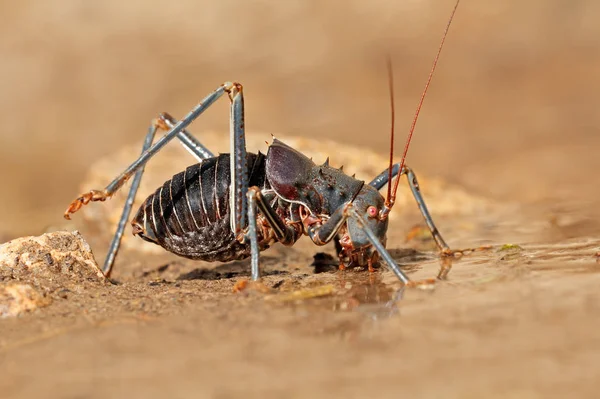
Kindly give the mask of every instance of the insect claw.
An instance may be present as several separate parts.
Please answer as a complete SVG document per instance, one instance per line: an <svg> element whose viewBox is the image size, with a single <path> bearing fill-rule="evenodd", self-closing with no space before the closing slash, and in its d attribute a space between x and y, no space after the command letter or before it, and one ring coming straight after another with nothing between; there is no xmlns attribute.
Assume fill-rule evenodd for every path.
<svg viewBox="0 0 600 399"><path fill-rule="evenodd" d="M338 169L341 171L343 171L343 167L345 166L341 165L342 166Z"/></svg>
<svg viewBox="0 0 600 399"><path fill-rule="evenodd" d="M100 201L104 201L111 196L106 191L96 190L92 190L88 192L81 195L71 203L67 209L64 214L64 219L70 220L70 214L77 212L83 205L86 205L90 202Z"/></svg>
<svg viewBox="0 0 600 399"><path fill-rule="evenodd" d="M327 158L323 164L322 166L329 166L329 157L327 157Z"/></svg>
<svg viewBox="0 0 600 399"><path fill-rule="evenodd" d="M369 258L368 263L368 270L370 273L374 273L375 271L375 269L373 265L373 258Z"/></svg>
<svg viewBox="0 0 600 399"><path fill-rule="evenodd" d="M232 292L237 293L245 293L247 294L250 290L258 292L260 294L269 294L273 292L273 290L265 285L259 281L250 281L243 279L236 282L232 288Z"/></svg>

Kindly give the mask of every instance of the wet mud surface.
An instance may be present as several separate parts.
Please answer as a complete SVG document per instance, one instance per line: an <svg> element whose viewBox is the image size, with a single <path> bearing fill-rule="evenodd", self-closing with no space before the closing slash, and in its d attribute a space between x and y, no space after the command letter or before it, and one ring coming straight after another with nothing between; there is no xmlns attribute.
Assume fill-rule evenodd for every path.
<svg viewBox="0 0 600 399"><path fill-rule="evenodd" d="M490 245L489 249L472 252L456 259L440 258L415 206L411 208L408 190L402 191L399 208L392 219L387 243L394 258L414 281L443 277L434 284L405 289L386 267L373 273L363 270L338 271L333 245L319 248L306 239L291 248L276 245L262 254L263 281L235 292L249 277L249 261L215 264L185 260L165 253L158 247L127 235L111 281L77 277L88 274L59 267L64 260L48 261L46 253L27 244L24 249L35 254L44 267L63 272L37 273L33 282L27 274L4 274L4 282L31 283L42 296L42 305L0 322L0 354L4 370L0 388L11 397L35 396L41 390L60 392L57 397L95 397L137 395L153 397L196 395L218 397L310 396L329 397L333 394L360 398L375 392L378 397L396 397L399 390L410 396L481 397L563 397L574 392L591 396L600 376L596 365L600 356L600 339L598 335L600 266L597 256L600 238L563 239L557 221L522 205L471 195L459 187L422 175L421 186L438 225L452 247ZM89 205L75 215L73 224L81 229L100 261L120 212L124 194L104 203ZM164 180L159 171L164 164L190 163L184 150L174 145L150 166L138 203ZM115 172L110 167L94 167L81 186L95 187ZM344 161L350 170L365 152L351 147L344 147L330 162ZM132 148L98 163L120 169L136 151ZM369 166L377 171L386 158L371 153ZM49 246L76 250L83 247L46 239ZM308 151L315 143L287 138L302 150ZM27 255L12 265L15 270L31 256ZM203 134L209 144L215 134ZM357 166L358 172L375 175ZM529 223L521 225L525 212ZM257 136L249 133L250 144ZM532 242L531 237L546 237Z"/></svg>
<svg viewBox="0 0 600 399"><path fill-rule="evenodd" d="M208 397L213 398L253 397L596 398L600 374L600 185L599 52L600 48L597 1L462 2L423 110L408 158L436 224L452 248L492 247L450 260L441 260L404 181L390 223L387 248L414 281L442 277L432 286L404 289L388 269L337 271L334 246L316 247L306 237L290 248L277 245L262 254L263 282L234 293L249 277L249 263L210 264L177 258L127 233L110 282L98 277L91 260L102 263L125 196L123 191L109 201L86 206L67 223L61 215L79 192L102 188L138 154L149 120L165 110L179 118L222 81L236 79L245 85L249 151L265 151L272 134L322 163L328 155L332 164L369 181L387 165L389 107L382 55L390 53L395 64L398 153L450 8L438 2L322 2L279 2L266 6L251 2L156 2L146 9L116 1L4 4L0 40L1 119L0 150L0 242L31 235L0 259L0 398ZM178 145L170 145L149 164L137 202L194 160ZM220 102L189 129L213 151L228 152L227 100Z"/></svg>
<svg viewBox="0 0 600 399"><path fill-rule="evenodd" d="M3 360L2 390L10 396L33 396L42 389L61 393L56 397L139 395L152 397L197 395L222 397L307 396L326 397L333 393L359 397L375 390L380 397L394 397L400 388L405 395L435 396L442 390L447 397L483 396L488 397L558 397L574 393L592 395L598 380L597 361L600 354L597 330L600 273L592 253L599 241L525 246L521 249L474 254L454 264L447 281L437 283L434 290L401 289L394 276L388 271L371 274L363 271L313 273L310 267L280 267L285 257L267 260L264 284L269 290L249 288L235 295L231 291L239 278L247 276L247 265L220 266L213 270L181 268L177 264L145 271L138 277L124 280L115 285L87 284L84 291L64 291L51 305L19 318L2 320L0 349ZM393 255L413 279L433 276L441 265L432 253L410 251Z"/></svg>

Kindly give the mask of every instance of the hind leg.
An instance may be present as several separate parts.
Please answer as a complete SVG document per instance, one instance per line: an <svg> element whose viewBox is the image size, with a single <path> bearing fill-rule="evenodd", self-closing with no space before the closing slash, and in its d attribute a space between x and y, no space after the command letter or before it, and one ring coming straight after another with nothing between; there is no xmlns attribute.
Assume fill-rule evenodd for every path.
<svg viewBox="0 0 600 399"><path fill-rule="evenodd" d="M179 136L185 129L190 124L211 105L225 93L229 93L233 88L234 84L227 82L220 86L195 107L181 120L173 125L169 131L156 142L144 151L140 156L103 190L92 190L86 193L82 194L72 202L65 212L64 217L70 220L70 214L78 211L82 206L95 201L104 201L112 196L117 191L141 168L170 141ZM187 140L181 140L185 144Z"/></svg>
<svg viewBox="0 0 600 399"><path fill-rule="evenodd" d="M121 243L125 228L130 216L135 198L143 176L144 170L144 165L137 170L132 182L124 207L102 268L103 273L108 277L111 273ZM184 129L177 136L184 147L195 157L200 161L211 157L214 155L192 135ZM154 139L157 129L168 130L176 124L176 120L167 113L162 113L154 120L149 128L144 141L142 149L142 154L150 148Z"/></svg>
<svg viewBox="0 0 600 399"><path fill-rule="evenodd" d="M189 133L184 129L190 124L201 114L225 93L230 93L234 87L233 83L226 82L206 97L179 122L167 114L161 114L151 125L145 138L142 154L122 173L103 190L92 190L86 193L82 194L71 203L65 212L64 217L70 220L70 214L77 212L82 206L95 201L104 201L112 196L117 191L134 175L134 180L130 191L114 237L111 244L103 269L106 276L110 275L116 254L119 248L125 225L129 217L132 205L143 174L143 168L147 161L164 147L168 142L177 137L186 148L199 160L210 158L213 154ZM152 144L155 134L158 129L168 130L168 132L156 142Z"/></svg>

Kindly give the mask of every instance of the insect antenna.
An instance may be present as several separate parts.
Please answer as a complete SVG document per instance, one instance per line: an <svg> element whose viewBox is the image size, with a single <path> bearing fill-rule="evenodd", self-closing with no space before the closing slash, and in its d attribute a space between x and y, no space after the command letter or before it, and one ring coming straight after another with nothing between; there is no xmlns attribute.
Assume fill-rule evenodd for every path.
<svg viewBox="0 0 600 399"><path fill-rule="evenodd" d="M390 58L387 63L391 105L391 119L392 123L391 134L390 162L388 176L388 194L380 217L384 219L390 212L395 202L399 181L413 134L424 100L432 79L435 70L448 32L456 11L459 4L460 0L457 0L451 14L445 29L424 89L417 107L408 135L399 167L394 183L393 190L391 184L393 164L394 126L395 119L394 112L393 79L393 76Z"/></svg>
<svg viewBox="0 0 600 399"><path fill-rule="evenodd" d="M393 161L394 139L395 116L394 95L394 86L393 77L392 62L390 57L388 53L387 59L387 63L388 79L390 100L391 114L391 122L390 145L390 158L388 174L388 188L386 200L385 204L385 208L391 210L390 201L392 197L392 187L391 183L393 176Z"/></svg>

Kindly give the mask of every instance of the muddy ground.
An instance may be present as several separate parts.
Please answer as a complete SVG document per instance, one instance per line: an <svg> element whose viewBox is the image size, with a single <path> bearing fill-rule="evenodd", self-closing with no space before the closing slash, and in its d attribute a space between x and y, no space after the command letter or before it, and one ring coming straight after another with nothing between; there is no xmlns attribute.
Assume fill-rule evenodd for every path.
<svg viewBox="0 0 600 399"><path fill-rule="evenodd" d="M248 262L217 265L180 260L128 235L114 274L115 283L71 280L59 274L43 289L48 305L15 318L0 319L0 397L336 397L596 397L600 372L600 267L599 178L600 38L597 1L461 2L411 147L408 163L418 172L426 199L439 228L453 248L493 245L448 264L441 263L429 238L420 231L420 216L405 192L391 223L387 247L414 280L436 277L441 267L451 266L447 278L430 289L401 289L391 272L315 270L314 254L334 254L333 247L318 248L305 239L292 248L276 246L263 254L266 293L254 290L232 293L235 283L248 277ZM2 3L0 80L0 166L3 188L0 197L0 241L64 229L81 231L101 263L122 195L107 203L91 205L68 224L61 219L67 204L83 189L100 188L137 152L149 120L162 110L179 117L221 81L236 79L245 84L247 123L253 150L265 150L272 133L323 160L325 155L365 179L380 171L387 151L389 120L383 55L390 52L395 65L398 132L406 131L451 5L437 2L221 2L219 6L206 2L102 2L52 1L43 3ZM224 101L211 110L191 129L218 151L227 151L227 107ZM192 161L175 145L148 167L147 191Z"/></svg>

